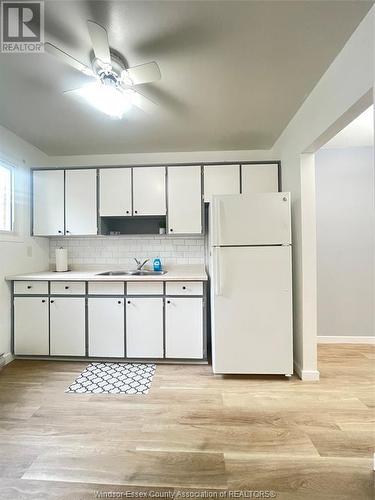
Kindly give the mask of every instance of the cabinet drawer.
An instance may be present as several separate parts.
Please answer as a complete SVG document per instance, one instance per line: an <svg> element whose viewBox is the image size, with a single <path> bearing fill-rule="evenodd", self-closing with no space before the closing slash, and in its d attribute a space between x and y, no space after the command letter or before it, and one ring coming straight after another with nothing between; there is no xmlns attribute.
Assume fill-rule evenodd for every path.
<svg viewBox="0 0 375 500"><path fill-rule="evenodd" d="M163 295L163 282L127 282L127 295Z"/></svg>
<svg viewBox="0 0 375 500"><path fill-rule="evenodd" d="M48 294L48 281L14 281L14 294L20 294L41 295Z"/></svg>
<svg viewBox="0 0 375 500"><path fill-rule="evenodd" d="M203 282L189 282L166 282L166 295L203 295Z"/></svg>
<svg viewBox="0 0 375 500"><path fill-rule="evenodd" d="M51 294L64 295L85 295L85 282L56 281L57 282L51 282Z"/></svg>
<svg viewBox="0 0 375 500"><path fill-rule="evenodd" d="M88 282L88 293L91 295L124 295L124 282Z"/></svg>

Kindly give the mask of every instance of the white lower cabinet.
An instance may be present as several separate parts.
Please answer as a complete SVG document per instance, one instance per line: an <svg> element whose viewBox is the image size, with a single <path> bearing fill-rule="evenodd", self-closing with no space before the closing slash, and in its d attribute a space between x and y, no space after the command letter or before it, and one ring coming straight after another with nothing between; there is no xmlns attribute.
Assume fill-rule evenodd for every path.
<svg viewBox="0 0 375 500"><path fill-rule="evenodd" d="M17 355L49 355L49 331L48 308L48 297L14 297L14 353Z"/></svg>
<svg viewBox="0 0 375 500"><path fill-rule="evenodd" d="M163 298L146 298L137 297L126 299L126 356L129 358L163 358Z"/></svg>
<svg viewBox="0 0 375 500"><path fill-rule="evenodd" d="M50 354L56 356L85 356L85 298L67 297L50 298Z"/></svg>
<svg viewBox="0 0 375 500"><path fill-rule="evenodd" d="M205 359L203 316L204 287L202 282L167 282L165 286L160 282L128 282L126 289L123 283L104 283L110 287L104 287L100 283L94 288L90 282L88 289L91 293L97 293L97 296L64 296L65 288L72 286L67 282L60 282L61 287L55 289L52 282L45 288L46 296L34 295L38 283L30 285L26 282L14 288L19 294L14 296L14 355L74 357L160 359L181 359L192 360ZM53 290L60 295L47 295L48 290ZM86 290L86 283L75 283L84 286L82 290ZM81 289L73 289L78 293ZM123 296L125 290L128 295Z"/></svg>
<svg viewBox="0 0 375 500"><path fill-rule="evenodd" d="M203 358L203 298L195 298L181 297L175 298L166 298L165 352L166 358L185 358L190 359Z"/></svg>
<svg viewBox="0 0 375 500"><path fill-rule="evenodd" d="M124 327L124 298L88 298L88 334L89 356L98 357L124 357L124 340L125 336Z"/></svg>

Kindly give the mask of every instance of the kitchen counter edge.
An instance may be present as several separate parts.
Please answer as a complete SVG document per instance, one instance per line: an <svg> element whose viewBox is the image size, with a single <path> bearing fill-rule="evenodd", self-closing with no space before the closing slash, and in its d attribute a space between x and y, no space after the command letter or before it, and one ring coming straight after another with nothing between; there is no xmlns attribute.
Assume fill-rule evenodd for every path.
<svg viewBox="0 0 375 500"><path fill-rule="evenodd" d="M168 271L165 275L147 276L121 275L113 276L99 276L98 273L109 271L110 269L97 270L93 271L70 271L64 272L46 271L15 275L6 276L5 281L102 281L121 281L119 282L129 281L207 281L208 278L204 266L192 266L190 267L177 267Z"/></svg>

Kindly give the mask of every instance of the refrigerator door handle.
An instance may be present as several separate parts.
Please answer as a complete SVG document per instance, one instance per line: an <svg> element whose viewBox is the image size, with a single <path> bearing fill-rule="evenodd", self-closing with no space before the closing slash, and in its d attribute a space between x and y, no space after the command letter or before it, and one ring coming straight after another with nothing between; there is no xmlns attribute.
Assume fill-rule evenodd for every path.
<svg viewBox="0 0 375 500"><path fill-rule="evenodd" d="M221 202L220 200L216 200L215 209L215 237L216 241L214 244L220 245L220 237L221 219Z"/></svg>
<svg viewBox="0 0 375 500"><path fill-rule="evenodd" d="M220 265L220 256L219 251L220 253L220 248L215 248L214 250L215 270L215 295L217 296L221 296L222 294L222 287Z"/></svg>

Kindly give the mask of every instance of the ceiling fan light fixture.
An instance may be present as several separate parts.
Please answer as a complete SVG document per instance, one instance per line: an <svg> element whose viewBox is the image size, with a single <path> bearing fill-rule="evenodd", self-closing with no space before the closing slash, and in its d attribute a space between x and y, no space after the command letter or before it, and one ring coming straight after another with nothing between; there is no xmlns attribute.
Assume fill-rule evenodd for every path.
<svg viewBox="0 0 375 500"><path fill-rule="evenodd" d="M124 114L132 108L132 99L130 94L124 93L115 86L109 85L105 85L100 82L93 82L75 91L76 95L95 108L108 115L114 118L121 119Z"/></svg>
<svg viewBox="0 0 375 500"><path fill-rule="evenodd" d="M161 76L159 67L155 61L125 68L125 60L122 55L110 49L107 31L104 27L93 21L88 20L87 25L92 44L94 57L91 62L91 68L73 57L63 50L48 42L44 43L46 51L68 65L80 72L95 79L96 81L83 87L65 91L65 95L74 97L89 104L98 110L114 118L120 119L133 106L147 113L153 113L157 108L154 102L138 90L138 86L160 80Z"/></svg>

